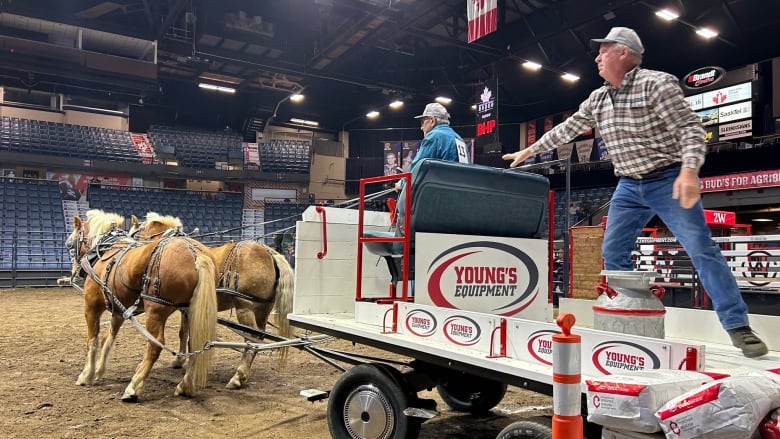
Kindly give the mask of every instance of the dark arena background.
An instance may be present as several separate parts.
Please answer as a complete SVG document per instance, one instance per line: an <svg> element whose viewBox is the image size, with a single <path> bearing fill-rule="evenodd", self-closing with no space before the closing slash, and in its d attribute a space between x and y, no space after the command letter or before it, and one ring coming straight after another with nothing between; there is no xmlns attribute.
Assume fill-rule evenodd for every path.
<svg viewBox="0 0 780 439"><path fill-rule="evenodd" d="M78 339L83 331L79 301L55 288L58 277L70 276L72 260L63 242L73 229L73 218L95 208L123 214L128 229L131 214L142 218L150 211L181 218L185 232L208 244L257 238L295 262L295 223L309 205L346 205L358 195L359 179L406 171L423 136L416 118L428 102L442 102L451 115L451 126L469 143L474 163L506 169L502 154L524 148L576 111L579 103L601 84L589 39L603 37L613 25L635 28L646 48L642 67L666 71L680 78L686 98L706 129L708 152L701 172L702 198L713 234L723 248L752 313L778 315L780 295L780 149L780 2L760 0L592 0L587 2L556 0L497 0L497 30L468 43L468 0L280 0L276 1L202 0L0 0L0 289L15 289L3 297L17 301L16 318L25 323L24 306L31 312L58 312L58 300L73 306L65 334ZM529 161L528 170L548 177L555 196L546 236L553 242L555 303L558 295L591 299L600 268L600 242L608 203L617 180L598 131L590 131L552 153L540 155ZM666 287L666 306L712 308L689 261L659 219L653 219L635 250L636 268L656 271ZM47 400L34 398L3 418L38 419L13 437L37 437L35 429L47 423ZM123 428L83 430L75 420L45 433L54 437L124 436ZM59 381L70 387L81 357L81 345L48 360L72 365ZM287 432L271 429L268 437L323 434L305 429ZM388 211L388 194L371 200L373 210ZM257 426L234 434L260 435L265 430ZM18 345L26 333L0 339ZM664 8L676 11L677 18L663 19ZM181 420L190 414L160 414ZM370 191L379 192L390 187L375 184ZM478 437L467 427L463 437Z"/></svg>

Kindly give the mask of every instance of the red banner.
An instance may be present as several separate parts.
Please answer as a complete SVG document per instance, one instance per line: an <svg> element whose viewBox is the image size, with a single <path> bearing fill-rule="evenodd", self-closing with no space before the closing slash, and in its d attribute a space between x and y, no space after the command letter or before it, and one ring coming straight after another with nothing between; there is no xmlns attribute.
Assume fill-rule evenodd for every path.
<svg viewBox="0 0 780 439"><path fill-rule="evenodd" d="M536 131L536 120L532 120L526 123L527 139L526 146L530 146L534 144L537 140Z"/></svg>
<svg viewBox="0 0 780 439"><path fill-rule="evenodd" d="M544 117L544 124L543 122L544 127L544 131L545 133L549 131L553 128L554 124L554 117L551 115L549 115Z"/></svg>
<svg viewBox="0 0 780 439"><path fill-rule="evenodd" d="M766 187L780 186L780 169L773 170L752 172L700 178L701 192L712 192L750 189Z"/></svg>
<svg viewBox="0 0 780 439"><path fill-rule="evenodd" d="M484 36L497 30L497 0L467 0L468 34L468 42L470 43Z"/></svg>
<svg viewBox="0 0 780 439"><path fill-rule="evenodd" d="M707 225L734 226L736 223L736 214L733 212L723 211L709 210L705 209L704 214Z"/></svg>

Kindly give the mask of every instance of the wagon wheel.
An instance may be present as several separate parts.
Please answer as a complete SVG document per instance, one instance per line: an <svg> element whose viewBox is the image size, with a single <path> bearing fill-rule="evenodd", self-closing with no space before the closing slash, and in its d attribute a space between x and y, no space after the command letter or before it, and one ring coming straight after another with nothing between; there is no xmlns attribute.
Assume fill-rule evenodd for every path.
<svg viewBox="0 0 780 439"><path fill-rule="evenodd" d="M512 423L501 431L495 439L552 439L551 418L541 417L530 418L525 420Z"/></svg>
<svg viewBox="0 0 780 439"><path fill-rule="evenodd" d="M409 408L410 394L397 379L377 365L363 364L354 367L343 374L336 383L331 391L329 398L327 416L329 429L332 437L336 439L366 439L417 438L420 428L420 422L403 414L404 409Z"/></svg>
<svg viewBox="0 0 780 439"><path fill-rule="evenodd" d="M472 375L455 373L445 376L437 387L437 391L445 403L455 411L464 412L469 412L473 414L485 414L499 403L503 398L507 390L506 384Z"/></svg>

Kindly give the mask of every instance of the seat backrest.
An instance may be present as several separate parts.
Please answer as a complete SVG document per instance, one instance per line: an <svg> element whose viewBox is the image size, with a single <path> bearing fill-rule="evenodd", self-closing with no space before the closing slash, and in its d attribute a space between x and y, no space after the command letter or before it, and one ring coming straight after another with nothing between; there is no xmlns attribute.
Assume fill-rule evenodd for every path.
<svg viewBox="0 0 780 439"><path fill-rule="evenodd" d="M539 237L548 203L549 181L545 176L508 169L430 159L424 159L415 166L412 177L412 210L410 227L412 232L422 232L530 238ZM398 201L398 206L403 206L403 194Z"/></svg>

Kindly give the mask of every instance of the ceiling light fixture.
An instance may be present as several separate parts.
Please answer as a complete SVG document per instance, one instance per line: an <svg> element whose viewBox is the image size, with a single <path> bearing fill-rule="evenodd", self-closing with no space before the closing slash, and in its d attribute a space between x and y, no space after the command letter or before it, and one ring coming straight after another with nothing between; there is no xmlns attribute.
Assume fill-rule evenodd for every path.
<svg viewBox="0 0 780 439"><path fill-rule="evenodd" d="M306 120L298 118L291 118L290 121L292 123L298 124L315 127L319 126L319 122L315 121Z"/></svg>
<svg viewBox="0 0 780 439"><path fill-rule="evenodd" d="M220 86L215 85L213 84L203 83L199 83L200 88L224 93L233 94L236 92L235 88Z"/></svg>
<svg viewBox="0 0 780 439"><path fill-rule="evenodd" d="M300 102L304 100L304 95L297 93L290 95L290 101L295 102Z"/></svg>
<svg viewBox="0 0 780 439"><path fill-rule="evenodd" d="M370 119L374 119L378 117L380 114L378 111L374 110L372 111L371 111L366 114L366 117Z"/></svg>
<svg viewBox="0 0 780 439"><path fill-rule="evenodd" d="M477 105L475 104L470 107L472 109L470 110L476 111L477 107Z"/></svg>
<svg viewBox="0 0 780 439"><path fill-rule="evenodd" d="M446 105L450 104L452 101L452 99L448 97L442 96L437 96L435 99L435 101L441 104Z"/></svg>
<svg viewBox="0 0 780 439"><path fill-rule="evenodd" d="M755 218L751 220L754 222L772 222L773 220L769 218Z"/></svg>
<svg viewBox="0 0 780 439"><path fill-rule="evenodd" d="M528 70L533 71L537 71L541 69L542 65L532 61L525 61L522 65L522 67Z"/></svg>
<svg viewBox="0 0 780 439"><path fill-rule="evenodd" d="M671 21L676 20L679 16L679 14L675 13L675 12L668 9L662 9L656 12L655 11L655 15L662 19L666 21Z"/></svg>
<svg viewBox="0 0 780 439"><path fill-rule="evenodd" d="M575 82L579 80L580 78L579 76L569 73L564 72L561 76L562 79L568 82Z"/></svg>
<svg viewBox="0 0 780 439"><path fill-rule="evenodd" d="M697 34L703 38L707 39L711 39L716 37L718 36L718 32L708 28L700 28L696 30L696 34Z"/></svg>
<svg viewBox="0 0 780 439"><path fill-rule="evenodd" d="M389 107L393 109L398 109L404 106L404 102L400 100L395 100L389 104Z"/></svg>

